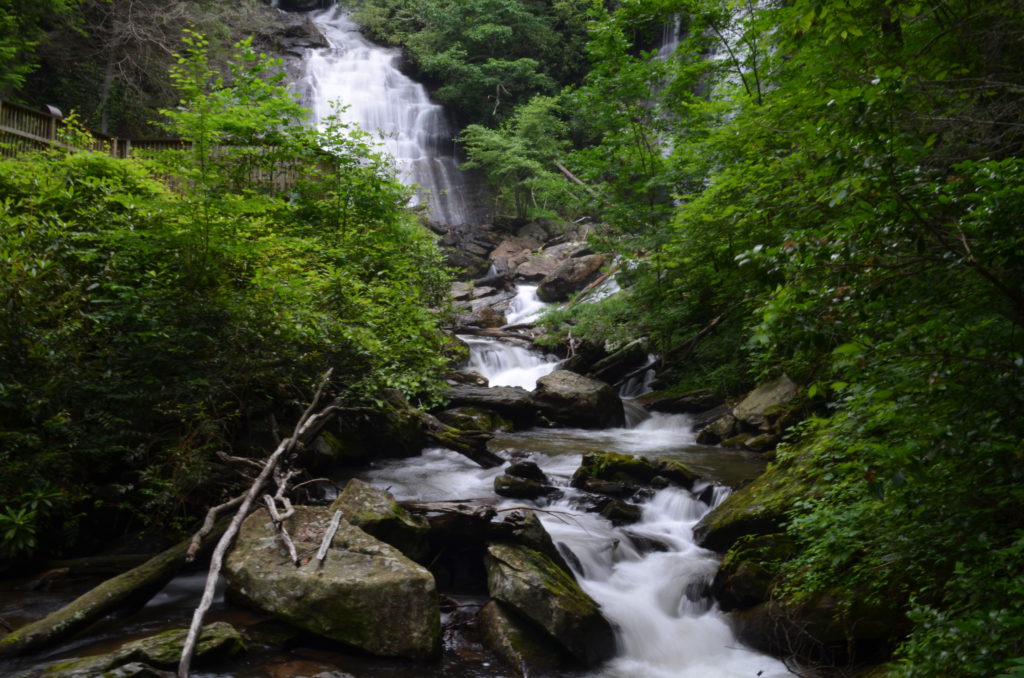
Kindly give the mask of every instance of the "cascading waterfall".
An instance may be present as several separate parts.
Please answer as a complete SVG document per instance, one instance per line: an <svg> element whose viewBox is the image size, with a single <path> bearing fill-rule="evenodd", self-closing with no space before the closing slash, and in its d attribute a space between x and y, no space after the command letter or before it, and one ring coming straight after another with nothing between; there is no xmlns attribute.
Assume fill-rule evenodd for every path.
<svg viewBox="0 0 1024 678"><path fill-rule="evenodd" d="M419 185L413 204L426 203L429 207L431 220L452 226L472 222L472 211L467 200L468 182L458 166L451 129L442 107L432 102L423 86L404 75L397 67L400 57L399 50L375 45L362 36L357 25L337 6L311 14L312 18L330 43L330 48L309 50L299 88L317 121L332 113L332 101L347 107L341 115L343 121L356 123L364 130L378 137L381 150L394 158L401 181L407 185Z"/></svg>

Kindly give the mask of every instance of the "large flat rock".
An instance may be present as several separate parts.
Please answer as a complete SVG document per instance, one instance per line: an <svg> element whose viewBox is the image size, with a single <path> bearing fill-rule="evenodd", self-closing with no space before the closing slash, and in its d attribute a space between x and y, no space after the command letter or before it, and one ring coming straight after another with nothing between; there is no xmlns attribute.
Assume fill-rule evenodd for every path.
<svg viewBox="0 0 1024 678"><path fill-rule="evenodd" d="M373 655L424 660L436 656L440 649L440 620L438 596L432 575L397 550L343 520L322 566L313 558L333 515L329 509L300 506L286 524L300 554L306 557L298 568L289 561L266 510L259 510L246 520L224 566L231 596L309 632L365 650Z"/></svg>

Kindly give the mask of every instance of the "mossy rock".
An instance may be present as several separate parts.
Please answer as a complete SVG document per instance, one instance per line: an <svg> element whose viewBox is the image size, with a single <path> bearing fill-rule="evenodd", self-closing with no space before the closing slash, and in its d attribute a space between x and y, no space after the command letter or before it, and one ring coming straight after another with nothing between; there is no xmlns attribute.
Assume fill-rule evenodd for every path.
<svg viewBox="0 0 1024 678"><path fill-rule="evenodd" d="M42 673L42 678L92 678L122 669L117 676L138 676L161 675L156 669L173 668L179 663L184 643L188 633L187 629L174 629L124 644L116 650L107 654L63 661L49 667ZM214 622L204 627L195 651L194 659L197 665L212 659L237 654L245 650L245 644L239 632L226 622Z"/></svg>
<svg viewBox="0 0 1024 678"><path fill-rule="evenodd" d="M611 452L593 451L584 455L580 466L574 474L571 481L572 486L600 493L621 496L623 492L609 492L608 487L622 486L626 489L638 489L642 486L650 486L656 477L661 477L683 487L690 488L699 477L695 472L680 461L664 458L652 460L632 455Z"/></svg>
<svg viewBox="0 0 1024 678"><path fill-rule="evenodd" d="M734 492L719 505L703 517L694 528L694 539L699 546L724 553L743 536L771 534L780 531L786 513L798 499L814 495L817 491L807 478L809 469L805 469L801 457L789 457L786 462L774 463L764 473L749 484Z"/></svg>
<svg viewBox="0 0 1024 678"><path fill-rule="evenodd" d="M535 624L499 601L490 601L479 613L477 625L484 642L508 667L521 676L541 675L571 667L574 663L564 649Z"/></svg>
<svg viewBox="0 0 1024 678"><path fill-rule="evenodd" d="M791 537L783 533L753 536L739 540L726 554L712 584L712 590L723 611L749 608L769 600L772 582L781 564L793 556L797 548Z"/></svg>
<svg viewBox="0 0 1024 678"><path fill-rule="evenodd" d="M390 493L357 479L351 479L331 506L329 511L341 510L344 517L348 522L380 540L395 547L412 560L422 562L428 554L429 523L424 517L413 515L401 506Z"/></svg>
<svg viewBox="0 0 1024 678"><path fill-rule="evenodd" d="M527 547L508 544L492 544L488 548L486 560L488 587L491 596L509 606L541 628L584 666L594 666L612 657L615 649L614 634L610 625L601 614L597 604L581 589L572 576L539 551Z"/></svg>
<svg viewBox="0 0 1024 678"><path fill-rule="evenodd" d="M495 411L486 408L469 406L462 406L444 410L436 414L437 418L446 424L462 431L512 431L514 427L513 422Z"/></svg>
<svg viewBox="0 0 1024 678"><path fill-rule="evenodd" d="M419 455L428 441L421 417L399 392L387 388L381 395L382 404L373 411L345 414L321 434L316 444L319 458L328 460L333 459L337 465L351 465L379 458L408 457Z"/></svg>

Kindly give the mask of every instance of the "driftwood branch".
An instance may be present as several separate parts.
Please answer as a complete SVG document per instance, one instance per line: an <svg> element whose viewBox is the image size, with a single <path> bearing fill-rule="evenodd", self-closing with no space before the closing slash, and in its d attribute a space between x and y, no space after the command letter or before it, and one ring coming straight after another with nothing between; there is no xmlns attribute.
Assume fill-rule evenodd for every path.
<svg viewBox="0 0 1024 678"><path fill-rule="evenodd" d="M203 539L213 531L218 516L223 512L238 506L244 500L244 494L239 496L212 508L208 511L203 524L199 530L193 535L185 557L185 562L190 563L194 561L202 545Z"/></svg>
<svg viewBox="0 0 1024 678"><path fill-rule="evenodd" d="M573 183L581 187L589 194L596 199L601 199L601 196L593 189L580 179L561 163L555 162L556 168L567 178Z"/></svg>
<svg viewBox="0 0 1024 678"><path fill-rule="evenodd" d="M336 510L328 527L317 553L316 558L322 567L333 539L339 528L342 515L342 510Z"/></svg>
<svg viewBox="0 0 1024 678"><path fill-rule="evenodd" d="M279 513L276 506L275 499L268 494L264 494L263 499L272 518L275 527L288 552L291 562L298 566L299 560L296 548L284 524L284 520L294 514L294 510L289 501L285 506L285 513Z"/></svg>
<svg viewBox="0 0 1024 678"><path fill-rule="evenodd" d="M194 613L192 621L182 652L177 674L179 678L188 678L191 661L201 632L204 617L213 601L216 582L223 564L223 560L252 504L262 488L273 473L281 459L292 452L323 413L315 415L313 413L330 379L331 369L324 376L312 401L301 417L292 436L283 440L266 461L262 471L249 488L240 506L214 550L201 602Z"/></svg>

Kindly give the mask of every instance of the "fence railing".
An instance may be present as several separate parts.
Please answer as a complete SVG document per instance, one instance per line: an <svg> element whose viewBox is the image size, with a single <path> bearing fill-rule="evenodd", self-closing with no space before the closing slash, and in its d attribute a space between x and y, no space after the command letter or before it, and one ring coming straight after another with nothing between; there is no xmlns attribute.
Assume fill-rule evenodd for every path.
<svg viewBox="0 0 1024 678"><path fill-rule="evenodd" d="M46 112L10 102L0 100L0 156L12 157L25 152L52 147L60 147L75 150L106 152L117 158L126 158L135 150L165 150L183 147L184 143L178 139L122 139L91 130L85 130L89 138L83 139L81 134L75 135L75 144L69 144L64 133L67 127L59 111L51 107Z"/></svg>

